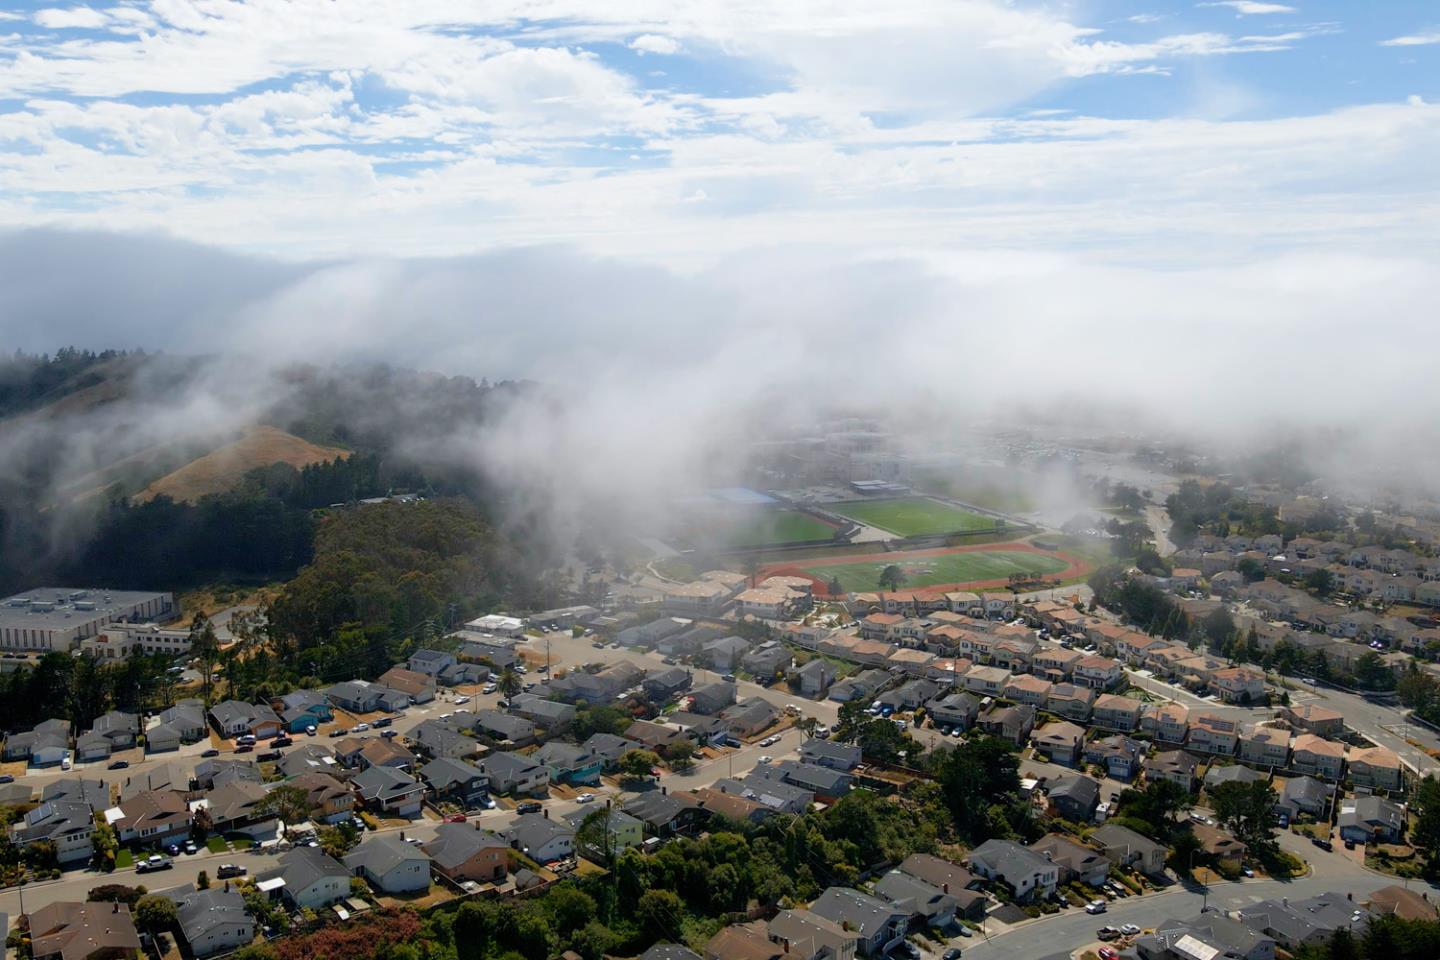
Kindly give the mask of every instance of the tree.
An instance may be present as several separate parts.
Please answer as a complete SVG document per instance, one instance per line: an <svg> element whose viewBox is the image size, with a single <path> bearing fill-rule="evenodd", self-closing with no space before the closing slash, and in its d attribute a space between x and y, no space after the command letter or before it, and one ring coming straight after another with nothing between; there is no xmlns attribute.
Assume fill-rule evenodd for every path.
<svg viewBox="0 0 1440 960"><path fill-rule="evenodd" d="M592 920L571 936L571 948L581 956L583 960L602 960L618 945L618 937L604 924L596 920Z"/></svg>
<svg viewBox="0 0 1440 960"><path fill-rule="evenodd" d="M877 580L880 586L894 592L898 591L908 578L899 565L889 564L883 568Z"/></svg>
<svg viewBox="0 0 1440 960"><path fill-rule="evenodd" d="M819 719L813 716L805 715L797 722L796 727L808 738L813 738L820 725Z"/></svg>
<svg viewBox="0 0 1440 960"><path fill-rule="evenodd" d="M319 832L318 837L321 849L330 857L339 860L359 842L359 832L351 820L344 820L337 826L324 827Z"/></svg>
<svg viewBox="0 0 1440 960"><path fill-rule="evenodd" d="M681 927L685 914L684 902L672 890L656 889L642 893L636 905L636 917L652 937L676 940L681 940Z"/></svg>
<svg viewBox="0 0 1440 960"><path fill-rule="evenodd" d="M1412 800L1412 808L1417 814L1416 822L1411 834L1411 843L1424 853L1426 876L1432 878L1440 876L1440 783L1432 773L1426 776L1418 785Z"/></svg>
<svg viewBox="0 0 1440 960"><path fill-rule="evenodd" d="M270 790L255 808L258 813L276 816L285 823L287 829L308 819L310 808L308 793L304 788L292 785L281 785Z"/></svg>
<svg viewBox="0 0 1440 960"><path fill-rule="evenodd" d="M1185 788L1172 781L1158 779L1148 781L1142 789L1124 791L1120 798L1120 812L1122 816L1133 817L1143 821L1151 828L1147 832L1156 837L1167 837L1172 836L1180 819L1191 804L1190 794Z"/></svg>
<svg viewBox="0 0 1440 960"><path fill-rule="evenodd" d="M843 584L838 576L832 576L827 583L827 592L830 597L839 597L844 596L846 592L844 589Z"/></svg>
<svg viewBox="0 0 1440 960"><path fill-rule="evenodd" d="M212 679L215 664L220 652L218 640L215 629L208 616L202 611L193 620L189 631L190 653L201 661L203 669L203 683L204 699L207 704L212 700Z"/></svg>
<svg viewBox="0 0 1440 960"><path fill-rule="evenodd" d="M696 750L694 745L689 739L681 739L671 744L666 751L666 760L671 769L675 771L685 771L694 767Z"/></svg>
<svg viewBox="0 0 1440 960"><path fill-rule="evenodd" d="M133 908L140 898L146 894L147 890L143 885L135 886L130 886L122 884L105 884L92 888L88 893L86 899L92 902L119 902Z"/></svg>
<svg viewBox="0 0 1440 960"><path fill-rule="evenodd" d="M1308 573L1304 580L1304 585L1318 596L1323 598L1333 592L1335 586L1333 574L1327 569L1321 568Z"/></svg>
<svg viewBox="0 0 1440 960"><path fill-rule="evenodd" d="M543 900L544 907L550 914L557 929L566 934L581 928L596 916L597 906L594 898L574 885L569 883L559 885L547 893Z"/></svg>
<svg viewBox="0 0 1440 960"><path fill-rule="evenodd" d="M1401 703L1423 717L1430 713L1440 699L1440 684L1428 674L1420 671L1413 662L1410 667L1396 682L1396 694Z"/></svg>
<svg viewBox="0 0 1440 960"><path fill-rule="evenodd" d="M1243 576L1247 583L1255 583L1265 579L1266 574L1264 566L1261 562L1253 558L1244 558L1237 563L1236 570Z"/></svg>
<svg viewBox="0 0 1440 960"><path fill-rule="evenodd" d="M619 761L619 769L625 779L633 781L640 781L652 776L651 770L656 768L660 762L658 755L652 751L636 749L629 751L622 755Z"/></svg>
<svg viewBox="0 0 1440 960"><path fill-rule="evenodd" d="M1187 876L1191 873L1194 857L1204 848L1200 840L1191 829L1183 829L1176 832L1170 844L1171 851L1169 858L1170 865L1176 872Z"/></svg>
<svg viewBox="0 0 1440 960"><path fill-rule="evenodd" d="M522 688L520 677L511 667L505 667L497 681L497 685L502 696L509 698L518 694Z"/></svg>
<svg viewBox="0 0 1440 960"><path fill-rule="evenodd" d="M1277 848L1274 833L1274 808L1278 797L1272 785L1267 780L1248 783L1232 782L1222 784L1211 792L1215 815L1237 838L1248 845L1256 854L1271 853Z"/></svg>
<svg viewBox="0 0 1440 960"><path fill-rule="evenodd" d="M867 759L883 763L893 763L900 759L901 753L912 755L918 754L916 742L898 728L890 719L876 718L864 723L857 729L855 739Z"/></svg>
<svg viewBox="0 0 1440 960"><path fill-rule="evenodd" d="M114 830L108 823L97 823L92 835L92 846L94 853L94 858L99 869L103 872L111 872L115 867L115 859L119 848L119 844Z"/></svg>
<svg viewBox="0 0 1440 960"><path fill-rule="evenodd" d="M134 918L137 925L142 929L154 935L170 928L177 922L177 912L175 902L166 897L154 894L149 894L140 898L135 905Z"/></svg>
<svg viewBox="0 0 1440 960"><path fill-rule="evenodd" d="M1395 684L1394 672L1375 651L1369 650L1356 659L1354 667L1354 674L1357 685L1365 689L1376 690L1388 689Z"/></svg>
<svg viewBox="0 0 1440 960"><path fill-rule="evenodd" d="M207 871L202 870L197 874L196 885L197 890L206 890L210 888L210 879Z"/></svg>

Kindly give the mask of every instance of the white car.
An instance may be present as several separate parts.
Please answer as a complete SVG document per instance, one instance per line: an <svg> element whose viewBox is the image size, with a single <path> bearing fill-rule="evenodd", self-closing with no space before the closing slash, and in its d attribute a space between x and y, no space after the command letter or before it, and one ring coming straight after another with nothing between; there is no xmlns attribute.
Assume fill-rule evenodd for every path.
<svg viewBox="0 0 1440 960"><path fill-rule="evenodd" d="M68 755L62 761L61 768L63 771L67 771L71 770L73 765L72 760Z"/></svg>
<svg viewBox="0 0 1440 960"><path fill-rule="evenodd" d="M953 728L950 734L950 736L957 739L963 737L963 731L961 727L957 726L958 727Z"/></svg>
<svg viewBox="0 0 1440 960"><path fill-rule="evenodd" d="M1121 935L1130 936L1134 936L1141 933L1141 929L1138 925L1131 923L1126 923L1120 926Z"/></svg>
<svg viewBox="0 0 1440 960"><path fill-rule="evenodd" d="M365 722L357 723L353 728L353 732L362 732L370 730L370 725Z"/></svg>
<svg viewBox="0 0 1440 960"><path fill-rule="evenodd" d="M593 802L596 798L594 794L589 792L580 793L576 798L576 802L582 804Z"/></svg>
<svg viewBox="0 0 1440 960"><path fill-rule="evenodd" d="M1097 915L1105 912L1108 908L1106 901L1102 900L1092 900L1086 905L1085 910L1087 914Z"/></svg>
<svg viewBox="0 0 1440 960"><path fill-rule="evenodd" d="M763 765L771 763L773 761L773 757L766 755L762 755L757 759L757 763Z"/></svg>
<svg viewBox="0 0 1440 960"><path fill-rule="evenodd" d="M482 694L488 695L498 692L498 684L492 682L485 684L482 688Z"/></svg>
<svg viewBox="0 0 1440 960"><path fill-rule="evenodd" d="M438 719L443 720L449 719L454 715L450 713L443 713L439 715Z"/></svg>
<svg viewBox="0 0 1440 960"><path fill-rule="evenodd" d="M470 696L461 696L455 697L454 703L458 705L463 704L470 702Z"/></svg>

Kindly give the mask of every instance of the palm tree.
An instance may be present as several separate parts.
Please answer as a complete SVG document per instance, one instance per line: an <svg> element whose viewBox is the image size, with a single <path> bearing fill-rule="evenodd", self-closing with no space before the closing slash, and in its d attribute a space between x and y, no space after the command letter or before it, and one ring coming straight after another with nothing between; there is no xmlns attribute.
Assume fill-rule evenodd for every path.
<svg viewBox="0 0 1440 960"><path fill-rule="evenodd" d="M506 667L502 672L497 682L499 691L507 698L512 697L519 693L522 688L520 677L512 668Z"/></svg>

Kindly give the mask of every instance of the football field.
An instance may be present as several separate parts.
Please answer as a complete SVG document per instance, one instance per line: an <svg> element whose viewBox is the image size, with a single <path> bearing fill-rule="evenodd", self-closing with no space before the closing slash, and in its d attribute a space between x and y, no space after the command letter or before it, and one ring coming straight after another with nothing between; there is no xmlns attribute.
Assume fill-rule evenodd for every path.
<svg viewBox="0 0 1440 960"><path fill-rule="evenodd" d="M837 514L903 537L990 530L997 528L994 518L925 498L916 497L826 504L826 508Z"/></svg>
<svg viewBox="0 0 1440 960"><path fill-rule="evenodd" d="M968 551L907 559L904 553L881 555L879 559L861 562L796 564L803 573L825 583L836 577L845 591L868 592L880 590L879 574L890 564L898 566L905 575L903 587L918 588L940 585L959 585L989 581L1004 581L1013 573L1043 576L1060 573L1072 566L1067 561L1047 554L1024 550L997 549Z"/></svg>
<svg viewBox="0 0 1440 960"><path fill-rule="evenodd" d="M721 536L725 543L735 546L757 546L786 543L830 540L835 533L835 528L808 514L793 510L773 510L748 516L725 527Z"/></svg>

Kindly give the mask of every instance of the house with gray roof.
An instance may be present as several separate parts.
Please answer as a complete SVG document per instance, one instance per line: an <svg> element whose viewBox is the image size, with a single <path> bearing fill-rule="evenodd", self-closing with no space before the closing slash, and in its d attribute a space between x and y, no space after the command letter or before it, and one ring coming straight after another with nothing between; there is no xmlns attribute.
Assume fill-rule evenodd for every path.
<svg viewBox="0 0 1440 960"><path fill-rule="evenodd" d="M793 661L793 657L788 647L777 640L768 640L741 657L740 667L760 681L767 682L788 669Z"/></svg>
<svg viewBox="0 0 1440 960"><path fill-rule="evenodd" d="M91 732L104 737L110 741L113 749L124 749L134 746L140 729L139 717L135 714L114 710L106 713L95 719L91 726Z"/></svg>
<svg viewBox="0 0 1440 960"><path fill-rule="evenodd" d="M1292 900L1288 898L1273 899L1238 908L1232 916L1254 930L1264 934L1292 953L1304 947L1319 947L1327 944L1338 929L1344 928L1358 938L1362 936L1373 916L1369 910L1341 893L1334 891L1314 897Z"/></svg>
<svg viewBox="0 0 1440 960"><path fill-rule="evenodd" d="M470 756L480 751L481 745L474 739L464 734L452 720L429 719L422 722L411 731L410 738L417 751L433 758L443 758L458 759Z"/></svg>
<svg viewBox="0 0 1440 960"><path fill-rule="evenodd" d="M58 861L63 865L89 860L93 853L92 838L95 826L94 811L91 804L77 799L44 800L37 806L26 812L22 820L10 827L10 839L18 847L23 848L42 841L54 844Z"/></svg>
<svg viewBox="0 0 1440 960"><path fill-rule="evenodd" d="M601 759L605 770L612 770L616 768L621 757L627 752L644 747L639 742L622 736L602 732L594 734L585 741L583 746L587 751Z"/></svg>
<svg viewBox="0 0 1440 960"><path fill-rule="evenodd" d="M319 848L300 846L279 855L276 868L259 873L255 878L257 883L279 879L283 884L280 888L283 896L293 909L311 908L322 909L349 896L351 874L345 865L331 857Z"/></svg>
<svg viewBox="0 0 1440 960"><path fill-rule="evenodd" d="M987 879L1003 882L1008 886L1016 900L1027 901L1035 897L1047 897L1054 893L1059 879L1059 867L1044 856L1013 841L991 839L971 851L967 859L968 866L975 873Z"/></svg>
<svg viewBox="0 0 1440 960"><path fill-rule="evenodd" d="M590 785L598 784L604 761L583 747L561 741L549 741L532 755L532 760L548 767L550 782Z"/></svg>
<svg viewBox="0 0 1440 960"><path fill-rule="evenodd" d="M691 832L707 815L693 796L679 793L673 794L664 789L642 793L622 803L622 810L644 822L647 832L657 836L667 836Z"/></svg>
<svg viewBox="0 0 1440 960"><path fill-rule="evenodd" d="M1059 867L1059 882L1063 884L1075 880L1094 886L1101 886L1108 877L1111 863L1102 853L1090 847L1079 844L1067 837L1056 833L1050 833L1030 845L1030 849L1044 856Z"/></svg>
<svg viewBox="0 0 1440 960"><path fill-rule="evenodd" d="M255 922L246 909L243 897L237 892L216 888L197 890L187 886L164 894L176 903L177 923L192 956L203 957L234 950L251 942L255 935Z"/></svg>
<svg viewBox="0 0 1440 960"><path fill-rule="evenodd" d="M911 909L900 907L852 888L832 886L826 889L809 907L811 912L845 929L858 934L857 950L863 956L880 956L902 941L908 928Z"/></svg>
<svg viewBox="0 0 1440 960"><path fill-rule="evenodd" d="M738 738L755 736L773 725L780 716L780 709L769 701L760 697L752 697L722 709L718 715L728 733Z"/></svg>
<svg viewBox="0 0 1440 960"><path fill-rule="evenodd" d="M834 664L822 657L814 657L792 673L792 678L801 695L816 699L824 696L836 679L837 671Z"/></svg>
<svg viewBox="0 0 1440 960"><path fill-rule="evenodd" d="M287 778L298 776L305 773L322 772L337 776L341 774L339 761L335 758L330 750L318 744L306 743L297 746L285 753L277 763L277 769Z"/></svg>
<svg viewBox="0 0 1440 960"><path fill-rule="evenodd" d="M842 703L869 699L893 679L888 673L882 670L871 668L833 684L829 690L828 699Z"/></svg>
<svg viewBox="0 0 1440 960"><path fill-rule="evenodd" d="M849 772L815 764L790 760L784 760L770 764L755 766L752 775L769 780L777 779L810 792L823 800L834 800L849 792L853 784L853 777Z"/></svg>
<svg viewBox="0 0 1440 960"><path fill-rule="evenodd" d="M1056 779L1049 787L1048 796L1049 803L1065 819L1077 823L1087 823L1094 814L1099 803L1100 791L1100 784L1090 777L1077 774Z"/></svg>
<svg viewBox="0 0 1440 960"><path fill-rule="evenodd" d="M447 823L437 828L433 839L422 846L426 853L432 858L434 869L452 880L498 883L504 880L508 869L511 847L506 839L489 831L476 829L469 824Z"/></svg>
<svg viewBox="0 0 1440 960"><path fill-rule="evenodd" d="M877 701L883 705L887 705L898 711L914 710L943 693L946 688L941 683L928 679L921 678L908 681L895 688L880 694Z"/></svg>
<svg viewBox="0 0 1440 960"><path fill-rule="evenodd" d="M892 869L874 884L874 893L898 908L909 910L912 922L920 922L933 927L947 927L954 921L957 907L956 898L944 890L898 869Z"/></svg>
<svg viewBox="0 0 1440 960"><path fill-rule="evenodd" d="M159 714L159 723L146 731L146 752L160 752L177 748L181 745L195 742L205 737L207 730L206 716L203 704L200 700L191 698L179 702Z"/></svg>
<svg viewBox="0 0 1440 960"><path fill-rule="evenodd" d="M510 843L513 848L525 854L535 861L542 864L571 858L574 853L575 830L565 821L550 818L543 813L521 815L501 833Z"/></svg>
<svg viewBox="0 0 1440 960"><path fill-rule="evenodd" d="M1361 844L1371 842L1390 843L1399 843L1403 836L1406 822L1404 807L1382 797L1372 795L1358 797L1343 801L1336 822L1341 839Z"/></svg>
<svg viewBox="0 0 1440 960"><path fill-rule="evenodd" d="M336 683L324 689L324 694L334 705L353 713L369 713L378 709L383 688L360 680L351 680Z"/></svg>
<svg viewBox="0 0 1440 960"><path fill-rule="evenodd" d="M508 709L511 714L528 720L541 727L548 729L568 723L576 716L576 707L571 704L551 700L529 693L517 695L511 699L511 705Z"/></svg>
<svg viewBox="0 0 1440 960"><path fill-rule="evenodd" d="M241 780L259 784L264 780L257 763L244 759L220 757L201 760L195 767L193 777L196 785L199 789L207 791L234 782Z"/></svg>
<svg viewBox="0 0 1440 960"><path fill-rule="evenodd" d="M735 669L742 657L749 651L750 645L749 641L734 635L713 640L704 644L701 654L702 658L716 671L728 672Z"/></svg>
<svg viewBox="0 0 1440 960"><path fill-rule="evenodd" d="M458 663L458 659L452 654L444 651L428 649L416 650L408 659L406 666L408 670L437 678L445 668Z"/></svg>
<svg viewBox="0 0 1440 960"><path fill-rule="evenodd" d="M861 747L857 744L842 743L826 739L812 738L802 743L799 750L800 758L807 763L847 772L860 765L863 759Z"/></svg>
<svg viewBox="0 0 1440 960"><path fill-rule="evenodd" d="M856 955L859 939L858 935L833 922L806 909L782 910L764 926L769 942L780 945L786 960L850 960Z"/></svg>
<svg viewBox="0 0 1440 960"><path fill-rule="evenodd" d="M208 712L212 725L223 737L232 738L248 734L258 738L276 736L281 732L282 726L280 719L268 704L252 704L234 700L219 702Z"/></svg>
<svg viewBox="0 0 1440 960"><path fill-rule="evenodd" d="M410 843L394 832L369 836L343 858L343 862L353 875L363 877L376 889L385 893L403 893L429 890L431 858L419 847Z"/></svg>
<svg viewBox="0 0 1440 960"><path fill-rule="evenodd" d="M1269 960L1275 959L1276 944L1273 939L1222 913L1210 911L1189 920L1168 919L1156 925L1153 933L1141 935L1133 941L1133 948L1142 960Z"/></svg>
<svg viewBox="0 0 1440 960"><path fill-rule="evenodd" d="M790 784L779 778L768 779L753 772L742 778L723 778L713 783L713 788L722 793L736 795L761 804L776 812L796 814L805 813L816 798L812 791Z"/></svg>
<svg viewBox="0 0 1440 960"><path fill-rule="evenodd" d="M1159 876L1164 874L1168 850L1166 846L1127 827L1113 823L1106 823L1091 833L1090 840L1098 846L1105 857L1118 868L1133 868L1148 875Z"/></svg>
<svg viewBox="0 0 1440 960"><path fill-rule="evenodd" d="M690 671L678 666L674 666L650 671L642 682L642 689L646 697L651 703L658 704L667 703L689 688L694 680Z"/></svg>
<svg viewBox="0 0 1440 960"><path fill-rule="evenodd" d="M738 689L734 683L718 681L693 690L690 695L691 701L690 709L694 712L705 715L714 715L736 702Z"/></svg>
<svg viewBox="0 0 1440 960"><path fill-rule="evenodd" d="M403 770L391 767L377 765L367 768L352 780L355 789L367 806L386 816L401 817L419 816L424 800L424 786Z"/></svg>
<svg viewBox="0 0 1440 960"><path fill-rule="evenodd" d="M533 742L536 734L536 725L534 721L493 710L479 710L475 716L475 728L477 732L499 743L509 743L519 747Z"/></svg>
<svg viewBox="0 0 1440 960"><path fill-rule="evenodd" d="M420 768L419 775L428 793L435 802L453 802L466 809L476 806L483 800L488 790L488 778L479 768L470 763L450 758L443 757L431 761Z"/></svg>
<svg viewBox="0 0 1440 960"><path fill-rule="evenodd" d="M980 702L974 695L968 692L955 692L941 695L932 699L925 705L927 714L936 725L955 726L968 730L975 722L979 714Z"/></svg>
<svg viewBox="0 0 1440 960"><path fill-rule="evenodd" d="M1312 777L1306 776L1297 776L1287 780L1276 804L1276 810L1293 820L1302 813L1318 817L1328 809L1333 793L1334 788Z"/></svg>
<svg viewBox="0 0 1440 960"><path fill-rule="evenodd" d="M1207 772L1204 779L1204 784L1207 791L1212 791L1225 783L1235 783L1248 784L1268 779L1267 775L1247 766L1236 764L1221 765L1215 764Z"/></svg>
<svg viewBox="0 0 1440 960"><path fill-rule="evenodd" d="M483 758L478 765L489 780L491 791L502 794L515 795L544 793L549 783L549 772L546 766L521 755L505 752L495 752Z"/></svg>

